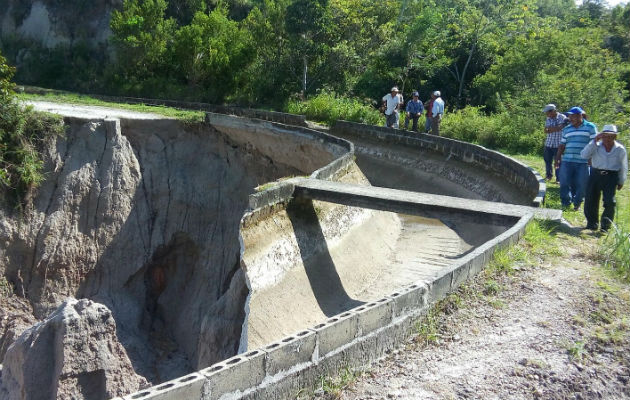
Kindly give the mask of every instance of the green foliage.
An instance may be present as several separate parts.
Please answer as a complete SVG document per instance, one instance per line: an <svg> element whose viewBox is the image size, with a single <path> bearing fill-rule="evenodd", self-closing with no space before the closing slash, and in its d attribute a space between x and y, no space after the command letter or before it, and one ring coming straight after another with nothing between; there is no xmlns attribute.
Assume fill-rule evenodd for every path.
<svg viewBox="0 0 630 400"><path fill-rule="evenodd" d="M382 118L377 110L370 105L351 98L339 97L333 92L322 91L316 96L306 101L298 101L296 100L289 102L286 112L305 115L307 119L325 123L330 125L338 120L343 120L369 124L379 124Z"/></svg>
<svg viewBox="0 0 630 400"><path fill-rule="evenodd" d="M161 80L169 75L170 60L168 56L168 50L172 44L176 26L174 18L165 18L165 13L167 6L166 0L125 0L122 12L115 9L112 13L110 25L113 33L111 40L116 50L116 61L110 74L114 84L122 89L124 93L143 94L150 88L154 88L157 80Z"/></svg>
<svg viewBox="0 0 630 400"><path fill-rule="evenodd" d="M610 268L626 282L630 282L630 230L627 224L617 224L613 223L612 228L603 240L603 244L600 253L604 260L605 265Z"/></svg>
<svg viewBox="0 0 630 400"><path fill-rule="evenodd" d="M43 164L39 152L39 145L45 136L52 132L60 132L63 128L59 117L38 113L23 109L16 101L11 80L15 70L7 64L5 59L0 54L0 186L4 192L13 195L19 202L33 188L38 186L44 178L42 171Z"/></svg>
<svg viewBox="0 0 630 400"><path fill-rule="evenodd" d="M243 70L249 63L252 58L253 52L249 33L240 29L238 23L227 18L227 8L216 8L208 14L198 11L190 24L179 29L175 36L174 59L178 60L178 76L183 76L189 88L196 88L205 92L201 97L213 102L221 102L233 92L237 91L239 71Z"/></svg>
<svg viewBox="0 0 630 400"><path fill-rule="evenodd" d="M542 129L538 129L540 124L538 119L528 117L524 115L502 112L486 115L479 107L469 106L446 115L441 126L445 136L477 144L494 149L500 149L512 153L531 153L539 151L542 147L544 136Z"/></svg>

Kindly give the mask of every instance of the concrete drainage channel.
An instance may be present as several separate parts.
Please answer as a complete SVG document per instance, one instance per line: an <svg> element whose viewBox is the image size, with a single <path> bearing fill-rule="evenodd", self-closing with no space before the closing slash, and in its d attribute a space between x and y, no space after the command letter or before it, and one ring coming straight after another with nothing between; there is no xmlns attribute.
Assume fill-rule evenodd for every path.
<svg viewBox="0 0 630 400"><path fill-rule="evenodd" d="M335 372L344 367L359 367L379 358L402 343L412 333L415 322L428 311L429 307L482 269L491 258L496 249L516 242L523 234L526 226L533 216L529 214L520 218L510 229L471 252L431 281L413 283L377 301L362 305L331 318L319 324L261 348L228 359L197 372L143 391L125 396L125 400L145 399L160 400L199 399L274 399L294 397L301 389L311 386L323 375Z"/></svg>
<svg viewBox="0 0 630 400"><path fill-rule="evenodd" d="M561 219L561 213L552 211L540 213L529 207L511 206L503 214L498 203L493 215L499 215L508 225L502 233L469 251L431 278L413 282L378 300L365 303L330 317L322 322L259 348L232 357L201 370L118 399L168 400L175 399L273 399L294 397L300 390L313 386L323 375L332 374L345 367L354 368L363 366L377 359L398 346L413 333L414 324L437 301L483 269L497 249L515 242L522 236L528 223L534 216L552 219ZM543 201L545 188L542 179L530 169L514 160L483 148L443 138L428 137L412 138L405 134L398 135L380 128L354 126L340 125L354 135L373 132L372 139L387 142L400 142L439 152L488 169L500 174L507 171L512 185L524 187L530 198L522 203L538 205ZM284 208L294 198L299 183L294 180L279 184L250 197L250 211L242 219L241 228ZM335 173L352 162L352 151L312 174L311 178L334 180ZM450 212L464 213L475 218L483 219L489 216L486 211L467 206L450 206ZM230 127L232 117L208 114L206 121L217 126ZM420 214L430 208L430 204L417 203L406 207L416 207ZM448 206L442 206L442 212L449 212ZM381 201L378 209L386 208Z"/></svg>

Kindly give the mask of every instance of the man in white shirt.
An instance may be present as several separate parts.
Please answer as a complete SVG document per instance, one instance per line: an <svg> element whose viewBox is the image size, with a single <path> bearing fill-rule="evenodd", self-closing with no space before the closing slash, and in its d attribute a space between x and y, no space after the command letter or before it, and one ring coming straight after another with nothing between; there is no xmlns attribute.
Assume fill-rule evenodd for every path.
<svg viewBox="0 0 630 400"><path fill-rule="evenodd" d="M403 104L403 98L401 94L400 95L398 89L395 85L391 90L391 93L384 96L382 99L385 110L386 122L385 126L397 129L399 128L399 110Z"/></svg>
<svg viewBox="0 0 630 400"><path fill-rule="evenodd" d="M441 98L441 94L440 91L434 91L432 94L433 103L432 110L432 122L431 133L438 136L440 135L440 126L441 122L444 112L444 102Z"/></svg>
<svg viewBox="0 0 630 400"><path fill-rule="evenodd" d="M616 140L618 133L616 125L605 125L601 133L597 134L581 151L580 156L585 159L591 159L591 170L586 189L584 211L587 221L586 229L597 230L599 217L599 204L602 193L604 210L601 216L601 229L604 233L609 229L614 217L616 201L615 192L623 187L628 171L628 165L627 152L624 146Z"/></svg>

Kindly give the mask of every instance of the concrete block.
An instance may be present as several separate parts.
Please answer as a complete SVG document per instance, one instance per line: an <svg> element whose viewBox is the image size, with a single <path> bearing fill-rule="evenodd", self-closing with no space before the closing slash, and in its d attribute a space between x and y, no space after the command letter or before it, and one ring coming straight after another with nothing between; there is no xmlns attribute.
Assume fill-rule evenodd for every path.
<svg viewBox="0 0 630 400"><path fill-rule="evenodd" d="M450 292L451 288L452 277L453 273L447 270L448 271L441 271L439 275L432 280L429 285L428 296L428 302L432 304L433 303L438 301L446 296Z"/></svg>
<svg viewBox="0 0 630 400"><path fill-rule="evenodd" d="M204 384L206 380L204 376L198 373L194 373L169 381L165 382L161 384L139 392L133 393L124 397L125 400L170 400L189 399L193 400L202 398L202 392Z"/></svg>
<svg viewBox="0 0 630 400"><path fill-rule="evenodd" d="M378 301L362 305L350 311L357 315L358 323L358 336L363 336L391 323L393 314L394 302L391 298L385 298Z"/></svg>
<svg viewBox="0 0 630 400"><path fill-rule="evenodd" d="M451 285L451 290L455 290L456 288L467 280L469 276L469 272L472 262L470 259L465 261L460 261L457 266L452 269L452 273L453 275Z"/></svg>
<svg viewBox="0 0 630 400"><path fill-rule="evenodd" d="M388 296L394 302L393 313L393 318L398 318L406 315L413 314L425 307L427 290L425 286L418 284L413 284L393 293Z"/></svg>
<svg viewBox="0 0 630 400"><path fill-rule="evenodd" d="M348 343L356 338L358 331L358 319L357 315L351 312L346 312L329 319L325 322L317 325L312 329L316 332L318 349L316 360L323 357L327 354Z"/></svg>
<svg viewBox="0 0 630 400"><path fill-rule="evenodd" d="M471 278L480 272L485 267L486 263L484 254L484 250L475 249L473 252L469 253L471 263L469 271L469 277Z"/></svg>
<svg viewBox="0 0 630 400"><path fill-rule="evenodd" d="M219 398L224 394L248 389L260 384L265 376L264 364L265 362L265 353L261 350L254 350L245 354L238 355L199 371L207 380L207 388L210 394L203 399L213 400Z"/></svg>
<svg viewBox="0 0 630 400"><path fill-rule="evenodd" d="M313 359L316 346L316 333L311 330L305 330L282 339L269 345L264 348L266 355L265 371L267 376L272 376L282 371L287 370L296 365L311 362Z"/></svg>

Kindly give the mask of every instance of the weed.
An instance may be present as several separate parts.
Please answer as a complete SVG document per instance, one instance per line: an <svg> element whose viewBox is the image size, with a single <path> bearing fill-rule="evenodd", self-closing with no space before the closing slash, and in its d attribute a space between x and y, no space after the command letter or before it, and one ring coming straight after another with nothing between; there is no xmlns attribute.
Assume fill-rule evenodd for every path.
<svg viewBox="0 0 630 400"><path fill-rule="evenodd" d="M337 376L333 378L326 376L320 377L320 382L318 390L334 398L339 398L343 390L352 385L363 372L356 371L346 366L339 372Z"/></svg>
<svg viewBox="0 0 630 400"><path fill-rule="evenodd" d="M567 345L567 350L572 360L582 360L586 352L585 347L585 342L583 341L577 341L572 344L568 346Z"/></svg>
<svg viewBox="0 0 630 400"><path fill-rule="evenodd" d="M605 345L610 344L621 344L624 340L628 334L629 321L627 317L612 321L609 323L595 328L592 336L598 342Z"/></svg>
<svg viewBox="0 0 630 400"><path fill-rule="evenodd" d="M440 336L439 331L439 312L436 308L432 308L427 314L416 326L417 336L415 340L424 344L424 345L435 344L438 340Z"/></svg>
<svg viewBox="0 0 630 400"><path fill-rule="evenodd" d="M583 317L578 315L574 315L572 319L574 324L578 326L582 327L586 326L587 322Z"/></svg>
<svg viewBox="0 0 630 400"><path fill-rule="evenodd" d="M483 293L486 295L493 295L497 293L498 293L500 287L498 283L494 280L490 279L486 281L484 285L484 289Z"/></svg>
<svg viewBox="0 0 630 400"><path fill-rule="evenodd" d="M505 302L499 299L493 298L494 299L490 299L488 302L493 308L498 309L502 309L506 307L506 306Z"/></svg>
<svg viewBox="0 0 630 400"><path fill-rule="evenodd" d="M630 227L627 225L621 225L613 223L609 232L603 239L598 253L603 260L604 265L613 271L625 282L630 282Z"/></svg>

